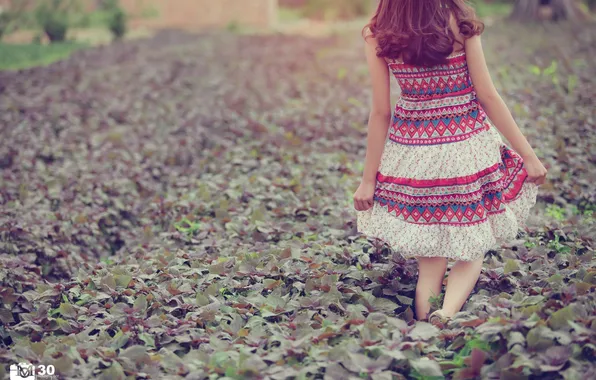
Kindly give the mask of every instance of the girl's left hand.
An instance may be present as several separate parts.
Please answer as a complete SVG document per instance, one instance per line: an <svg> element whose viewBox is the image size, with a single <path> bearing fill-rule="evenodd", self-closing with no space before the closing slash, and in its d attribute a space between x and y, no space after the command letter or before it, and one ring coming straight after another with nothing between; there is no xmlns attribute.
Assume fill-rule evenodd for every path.
<svg viewBox="0 0 596 380"><path fill-rule="evenodd" d="M362 181L354 195L354 208L358 211L366 211L373 207L373 200L376 184L375 182L366 182Z"/></svg>

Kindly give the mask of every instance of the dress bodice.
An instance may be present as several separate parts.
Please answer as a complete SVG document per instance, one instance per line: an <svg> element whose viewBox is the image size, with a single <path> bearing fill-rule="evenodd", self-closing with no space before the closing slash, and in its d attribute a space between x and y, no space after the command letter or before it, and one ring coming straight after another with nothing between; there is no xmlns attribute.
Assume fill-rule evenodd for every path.
<svg viewBox="0 0 596 380"><path fill-rule="evenodd" d="M430 67L416 66L393 60L388 63L390 70L395 77L401 89L401 96L396 104L390 136L394 142L410 145L431 145L462 141L490 127L486 122L486 115L478 101L469 73L465 53L460 53L448 57L447 62Z"/></svg>

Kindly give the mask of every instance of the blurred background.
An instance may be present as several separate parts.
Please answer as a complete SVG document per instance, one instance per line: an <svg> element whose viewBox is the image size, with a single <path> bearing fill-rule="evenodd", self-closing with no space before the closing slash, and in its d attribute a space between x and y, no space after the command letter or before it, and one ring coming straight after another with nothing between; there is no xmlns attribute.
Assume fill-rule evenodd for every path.
<svg viewBox="0 0 596 380"><path fill-rule="evenodd" d="M0 68L18 68L39 62L47 62L67 56L70 51L86 46L106 43L114 39L147 37L156 31L166 28L192 30L196 31L208 28L224 28L232 31L308 33L314 35L327 33L330 29L363 24L377 1L372 0L252 0L248 1L228 0L211 1L207 0L0 0L0 50ZM586 20L596 8L596 0L472 0L478 14L489 23L502 17L523 21L540 21ZM17 49L6 44L28 44ZM50 42L60 45L44 48Z"/></svg>

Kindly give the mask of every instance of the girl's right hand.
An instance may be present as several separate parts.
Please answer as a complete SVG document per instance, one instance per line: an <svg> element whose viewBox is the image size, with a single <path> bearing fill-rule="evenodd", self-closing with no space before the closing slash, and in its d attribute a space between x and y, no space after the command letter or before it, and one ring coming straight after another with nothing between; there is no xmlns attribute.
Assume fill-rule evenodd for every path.
<svg viewBox="0 0 596 380"><path fill-rule="evenodd" d="M528 158L524 159L524 165L528 174L529 181L537 185L541 185L545 183L547 172L547 170L538 158L535 156Z"/></svg>
<svg viewBox="0 0 596 380"><path fill-rule="evenodd" d="M354 208L358 211L366 211L373 207L374 202L373 201L376 184L376 182L370 182L362 181L360 185L355 193L353 198L354 202Z"/></svg>

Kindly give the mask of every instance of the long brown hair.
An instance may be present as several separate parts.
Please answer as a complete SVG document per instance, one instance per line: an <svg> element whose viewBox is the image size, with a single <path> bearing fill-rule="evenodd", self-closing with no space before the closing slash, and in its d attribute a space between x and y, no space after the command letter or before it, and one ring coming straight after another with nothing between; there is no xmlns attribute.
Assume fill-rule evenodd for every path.
<svg viewBox="0 0 596 380"><path fill-rule="evenodd" d="M392 59L402 58L405 63L422 66L430 66L445 63L448 56L453 53L453 49L456 38L451 27L451 17L455 18L461 35L466 38L481 34L485 25L477 18L473 8L463 0L378 0L378 7L370 22L362 31L365 38L372 36L377 40L378 44L377 56Z"/></svg>

